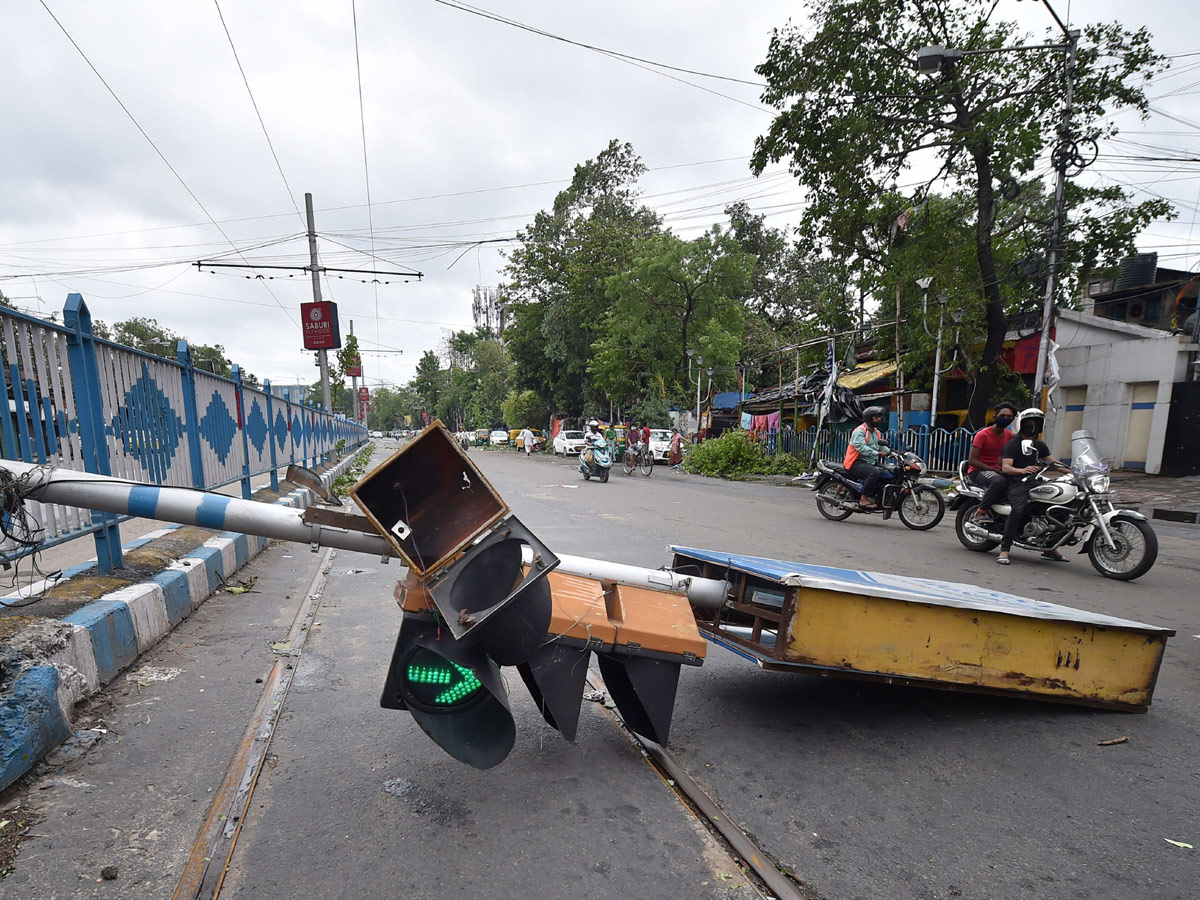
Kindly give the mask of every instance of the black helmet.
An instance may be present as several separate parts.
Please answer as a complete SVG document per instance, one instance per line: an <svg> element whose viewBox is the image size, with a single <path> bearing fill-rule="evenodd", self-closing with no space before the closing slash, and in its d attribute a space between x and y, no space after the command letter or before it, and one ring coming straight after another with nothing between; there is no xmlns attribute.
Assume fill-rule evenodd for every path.
<svg viewBox="0 0 1200 900"><path fill-rule="evenodd" d="M876 417L882 419L885 415L885 411L882 407L873 405L864 409L862 415L864 422L870 424L872 419Z"/></svg>
<svg viewBox="0 0 1200 900"><path fill-rule="evenodd" d="M1044 430L1045 415L1039 408L1028 408L1020 412L1014 424L1015 432L1026 437L1035 437Z"/></svg>

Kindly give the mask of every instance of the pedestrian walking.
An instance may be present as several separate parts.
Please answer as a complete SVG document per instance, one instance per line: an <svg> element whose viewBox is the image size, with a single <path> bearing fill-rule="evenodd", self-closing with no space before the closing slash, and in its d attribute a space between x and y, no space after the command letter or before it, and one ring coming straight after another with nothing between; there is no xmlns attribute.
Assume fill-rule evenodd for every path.
<svg viewBox="0 0 1200 900"><path fill-rule="evenodd" d="M683 437L678 426L672 429L669 447L669 454L668 463L671 468L676 468L681 465L682 459L682 447Z"/></svg>
<svg viewBox="0 0 1200 900"><path fill-rule="evenodd" d="M531 430L526 426L520 433L519 438L522 442L526 457L530 458L532 454L532 450L534 441L534 437Z"/></svg>

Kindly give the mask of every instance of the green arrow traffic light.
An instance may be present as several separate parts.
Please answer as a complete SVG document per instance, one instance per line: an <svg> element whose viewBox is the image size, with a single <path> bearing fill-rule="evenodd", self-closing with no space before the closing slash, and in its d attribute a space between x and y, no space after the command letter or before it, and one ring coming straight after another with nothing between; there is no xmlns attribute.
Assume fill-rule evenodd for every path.
<svg viewBox="0 0 1200 900"><path fill-rule="evenodd" d="M482 683L470 669L453 662L424 649L418 649L408 661L406 672L409 693L418 701L431 706L452 707L468 701L482 688Z"/></svg>

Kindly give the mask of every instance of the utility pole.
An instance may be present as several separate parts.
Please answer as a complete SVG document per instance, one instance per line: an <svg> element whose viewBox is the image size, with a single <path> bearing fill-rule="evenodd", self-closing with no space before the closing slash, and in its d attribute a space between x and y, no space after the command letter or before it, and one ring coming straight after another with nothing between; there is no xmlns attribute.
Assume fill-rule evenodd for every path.
<svg viewBox="0 0 1200 900"><path fill-rule="evenodd" d="M1078 41L1080 33L1076 28L1068 32L1066 74L1063 117L1059 132L1059 140L1054 157L1057 169L1053 220L1048 259L1048 270L1043 310L1043 318L1034 383L1034 402L1044 410L1046 403L1044 392L1044 382L1050 339L1050 330L1055 307L1054 302L1060 269L1059 248L1064 225L1066 172L1070 162L1070 155L1063 149L1070 145L1074 72Z"/></svg>
<svg viewBox="0 0 1200 900"><path fill-rule="evenodd" d="M358 398L358 376L355 374L351 374L352 384L351 399L354 404L354 417L355 421L361 423L362 419L362 405ZM354 327L353 320L349 320L349 333L352 338L354 334ZM352 368L352 372L358 371Z"/></svg>
<svg viewBox="0 0 1200 900"><path fill-rule="evenodd" d="M319 273L313 203L311 193L306 193L305 197L309 247L313 289L313 301L319 303L322 299L319 281ZM317 351L320 371L323 404L326 411L332 412L331 394L327 350L321 349Z"/></svg>

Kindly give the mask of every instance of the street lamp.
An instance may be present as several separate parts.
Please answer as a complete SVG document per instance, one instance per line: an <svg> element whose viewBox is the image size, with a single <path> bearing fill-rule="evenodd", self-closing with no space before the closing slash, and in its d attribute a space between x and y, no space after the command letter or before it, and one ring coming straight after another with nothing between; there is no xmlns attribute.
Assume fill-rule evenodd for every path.
<svg viewBox="0 0 1200 900"><path fill-rule="evenodd" d="M688 372L689 384L692 380L692 360L694 355L697 365L697 371L695 376L696 390L696 432L698 433L700 429L700 395L704 361L702 355L696 353L694 349L687 349L688 363ZM711 377L712 368L710 367L707 372Z"/></svg>
<svg viewBox="0 0 1200 900"><path fill-rule="evenodd" d="M924 47L917 53L915 67L918 74L933 74L950 69L958 59L967 56L1038 50L1061 50L1067 54L1065 78L1064 107L1058 133L1058 140L1052 159L1056 172L1056 181L1042 324L1034 386L1034 395L1039 406L1044 406L1043 390L1049 345L1049 335L1060 266L1059 249L1064 222L1066 171L1076 160L1076 154L1069 150L1072 144L1070 137L1072 109L1074 71L1080 30L1074 29L1068 30L1047 0L1041 0L1067 38L1066 42L973 50L962 50L933 46Z"/></svg>

